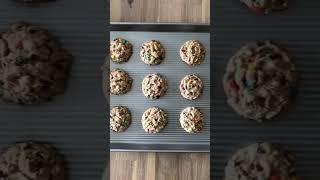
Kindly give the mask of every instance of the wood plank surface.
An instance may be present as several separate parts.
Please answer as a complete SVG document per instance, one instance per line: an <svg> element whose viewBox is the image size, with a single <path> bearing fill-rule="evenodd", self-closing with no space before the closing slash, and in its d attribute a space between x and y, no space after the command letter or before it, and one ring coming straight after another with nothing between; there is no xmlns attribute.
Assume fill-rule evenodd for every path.
<svg viewBox="0 0 320 180"><path fill-rule="evenodd" d="M210 0L110 0L110 22L133 22L156 23L183 23L206 24L210 24Z"/></svg>
<svg viewBox="0 0 320 180"><path fill-rule="evenodd" d="M110 180L209 180L210 162L209 157L209 153L147 153L125 152L113 152L110 156Z"/></svg>

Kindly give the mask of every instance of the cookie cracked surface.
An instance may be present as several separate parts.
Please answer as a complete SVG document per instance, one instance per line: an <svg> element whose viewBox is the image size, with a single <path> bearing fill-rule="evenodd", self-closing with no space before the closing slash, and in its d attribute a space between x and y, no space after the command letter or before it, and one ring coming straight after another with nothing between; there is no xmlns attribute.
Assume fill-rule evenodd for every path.
<svg viewBox="0 0 320 180"><path fill-rule="evenodd" d="M296 163L295 159L292 154L288 152L277 146L273 145L269 143L256 143L244 148L237 151L231 158L228 162L225 168L225 176L224 180L254 180L252 179L261 180L298 180L299 178L296 174L295 169Z"/></svg>
<svg viewBox="0 0 320 180"><path fill-rule="evenodd" d="M165 50L161 43L159 41L155 40L152 40L144 42L140 51L140 55L141 59L145 64L152 65L157 65L161 63L165 57Z"/></svg>
<svg viewBox="0 0 320 180"><path fill-rule="evenodd" d="M197 108L193 107L187 107L181 112L180 117L180 122L181 126L186 132L191 133L196 133L201 131L203 127L203 123L204 119L203 113Z"/></svg>
<svg viewBox="0 0 320 180"><path fill-rule="evenodd" d="M8 148L2 150L0 154L0 179L7 180L65 180L65 167L63 159L61 155L51 146L47 144L43 144L32 142L22 142L14 145Z"/></svg>
<svg viewBox="0 0 320 180"><path fill-rule="evenodd" d="M149 74L143 79L142 84L142 91L145 97L149 98L150 99L157 99L163 96L165 93L167 89L167 83L166 79L159 74Z"/></svg>
<svg viewBox="0 0 320 180"><path fill-rule="evenodd" d="M153 107L148 109L144 112L141 120L143 129L146 131L144 132L153 133L157 133L159 132L166 126L167 122L166 113L161 109L157 107Z"/></svg>
<svg viewBox="0 0 320 180"><path fill-rule="evenodd" d="M32 104L50 100L53 97L64 92L66 80L68 76L68 71L71 61L71 57L47 31L43 29L24 23L16 23L9 30L0 34L0 97L6 101L22 104Z"/></svg>
<svg viewBox="0 0 320 180"><path fill-rule="evenodd" d="M287 53L287 52L270 42L264 42L250 43L244 46L229 60L223 80L224 89L227 96L227 102L237 113L246 118L255 120L259 122L273 118L288 106L291 98L294 93L297 79L296 70Z"/></svg>
<svg viewBox="0 0 320 180"><path fill-rule="evenodd" d="M199 41L195 40L189 40L182 45L180 49L180 56L183 62L184 61L186 64L191 65L200 65L203 61L205 57L205 54L206 52L204 47Z"/></svg>

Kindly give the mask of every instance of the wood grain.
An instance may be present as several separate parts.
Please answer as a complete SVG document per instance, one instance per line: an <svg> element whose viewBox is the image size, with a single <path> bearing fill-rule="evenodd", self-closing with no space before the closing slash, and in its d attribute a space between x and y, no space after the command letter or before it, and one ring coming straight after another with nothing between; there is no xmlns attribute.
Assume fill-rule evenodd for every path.
<svg viewBox="0 0 320 180"><path fill-rule="evenodd" d="M206 24L210 24L210 0L110 0L110 18L111 22L133 22L156 23L185 23Z"/></svg>
<svg viewBox="0 0 320 180"><path fill-rule="evenodd" d="M119 152L115 152L110 154L110 180L209 180L210 162L209 157L209 153L151 153Z"/></svg>

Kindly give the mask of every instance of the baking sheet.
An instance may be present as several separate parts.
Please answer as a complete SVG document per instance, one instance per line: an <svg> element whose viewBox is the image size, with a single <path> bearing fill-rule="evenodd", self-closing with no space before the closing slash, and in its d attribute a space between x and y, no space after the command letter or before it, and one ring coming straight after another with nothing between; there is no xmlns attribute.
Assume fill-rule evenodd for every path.
<svg viewBox="0 0 320 180"><path fill-rule="evenodd" d="M110 34L110 41L117 37L121 37L127 40L133 44L133 54L130 60L126 63L122 64L110 63L110 69L119 68L127 71L133 80L133 85L130 92L122 96L110 95L110 109L114 106L121 105L128 106L132 114L132 123L126 132L120 133L110 132L110 142L111 150L157 151L182 151L186 152L193 151L209 152L210 130L210 41L210 33L182 33L172 32L168 33L162 32L141 32L119 31L112 31ZM148 108L153 106L157 106L165 110L168 116L168 123L162 132L155 134L148 134L142 129L141 118L144 111ZM141 83L144 77L150 73L160 73L168 80L168 89L165 95L157 100L150 100L145 98L141 90ZM199 40L204 46L207 52L204 62L200 66L190 67L180 60L179 51L182 44L191 39ZM204 113L205 123L202 132L197 134L189 134L182 129L180 125L179 118L180 113L184 108L189 106L196 106ZM166 57L160 65L154 66L149 66L143 63L140 59L139 53L142 43L151 39L160 40L166 51ZM204 90L202 95L199 99L192 101L184 99L180 94L179 89L179 85L182 78L190 74L196 74L202 79L204 86Z"/></svg>
<svg viewBox="0 0 320 180"><path fill-rule="evenodd" d="M101 179L105 164L108 145L106 141L106 132L107 130L105 118L106 106L105 98L101 89L101 72L100 68L104 61L106 50L105 51L107 39L105 31L106 17L105 9L106 5L104 1L57 0L48 3L38 3L34 5L29 5L18 3L13 0L2 0L0 7L0 30L3 31L9 28L9 24L19 21L25 21L47 29L51 32L74 57L67 90L64 94L56 97L50 102L32 106L22 106L9 104L0 102L0 148L6 147L16 141L31 140L48 142L53 144L65 158L67 165L67 180L96 180Z"/></svg>
<svg viewBox="0 0 320 180"><path fill-rule="evenodd" d="M211 151L212 169L211 175L217 180L223 178L224 174L224 167L228 159L237 149L257 141L267 141L280 144L296 155L298 173L303 179L316 180L320 179L320 173L319 169L320 165L320 113L319 109L320 105L320 60L320 38L319 34L320 30L320 18L319 13L320 1L314 0L303 1L295 0L289 0L289 10L281 12L274 12L267 16L258 15L248 9L237 0L223 1L225 0L213 0L214 26L213 31L215 36L211 44L213 49L212 57L214 65L213 78L213 118L214 122L212 126L214 134ZM274 121L262 124L258 124L253 121L245 120L235 113L227 104L221 81L228 59L245 43L254 40L271 40L288 49L292 56L297 69L300 74L300 84L298 88L298 94L288 112L283 114Z"/></svg>

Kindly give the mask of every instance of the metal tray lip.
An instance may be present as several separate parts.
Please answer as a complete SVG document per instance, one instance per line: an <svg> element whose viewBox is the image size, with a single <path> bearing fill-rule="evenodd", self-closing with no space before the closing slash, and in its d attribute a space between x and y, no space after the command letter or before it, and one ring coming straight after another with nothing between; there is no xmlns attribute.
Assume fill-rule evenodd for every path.
<svg viewBox="0 0 320 180"><path fill-rule="evenodd" d="M110 24L113 25L131 25L129 24L136 25L175 25L179 26L183 25L200 26L209 26L212 24L208 23L195 23L179 22L132 22L126 21L122 22L116 21L111 21Z"/></svg>
<svg viewBox="0 0 320 180"><path fill-rule="evenodd" d="M171 32L190 33L199 33L203 32L206 33L210 33L211 31L211 26L209 25L204 25L198 26L200 25L182 24L179 25L175 24L140 24L125 23L121 24L109 24L108 26L110 31L108 32L122 31L126 31L130 32L134 31L143 32L143 31L148 32Z"/></svg>
<svg viewBox="0 0 320 180"><path fill-rule="evenodd" d="M210 153L210 144L202 145L204 144L199 144L199 148L197 149L193 149L187 148L191 146L190 145L184 144L180 144L178 149L178 145L173 145L174 148L168 149L170 148L166 149L156 148L156 146L163 146L163 144L157 144L147 145L131 143L132 144L126 143L110 143L110 152L161 152L168 152L187 153ZM132 145L138 147L140 148L129 148L132 147Z"/></svg>

